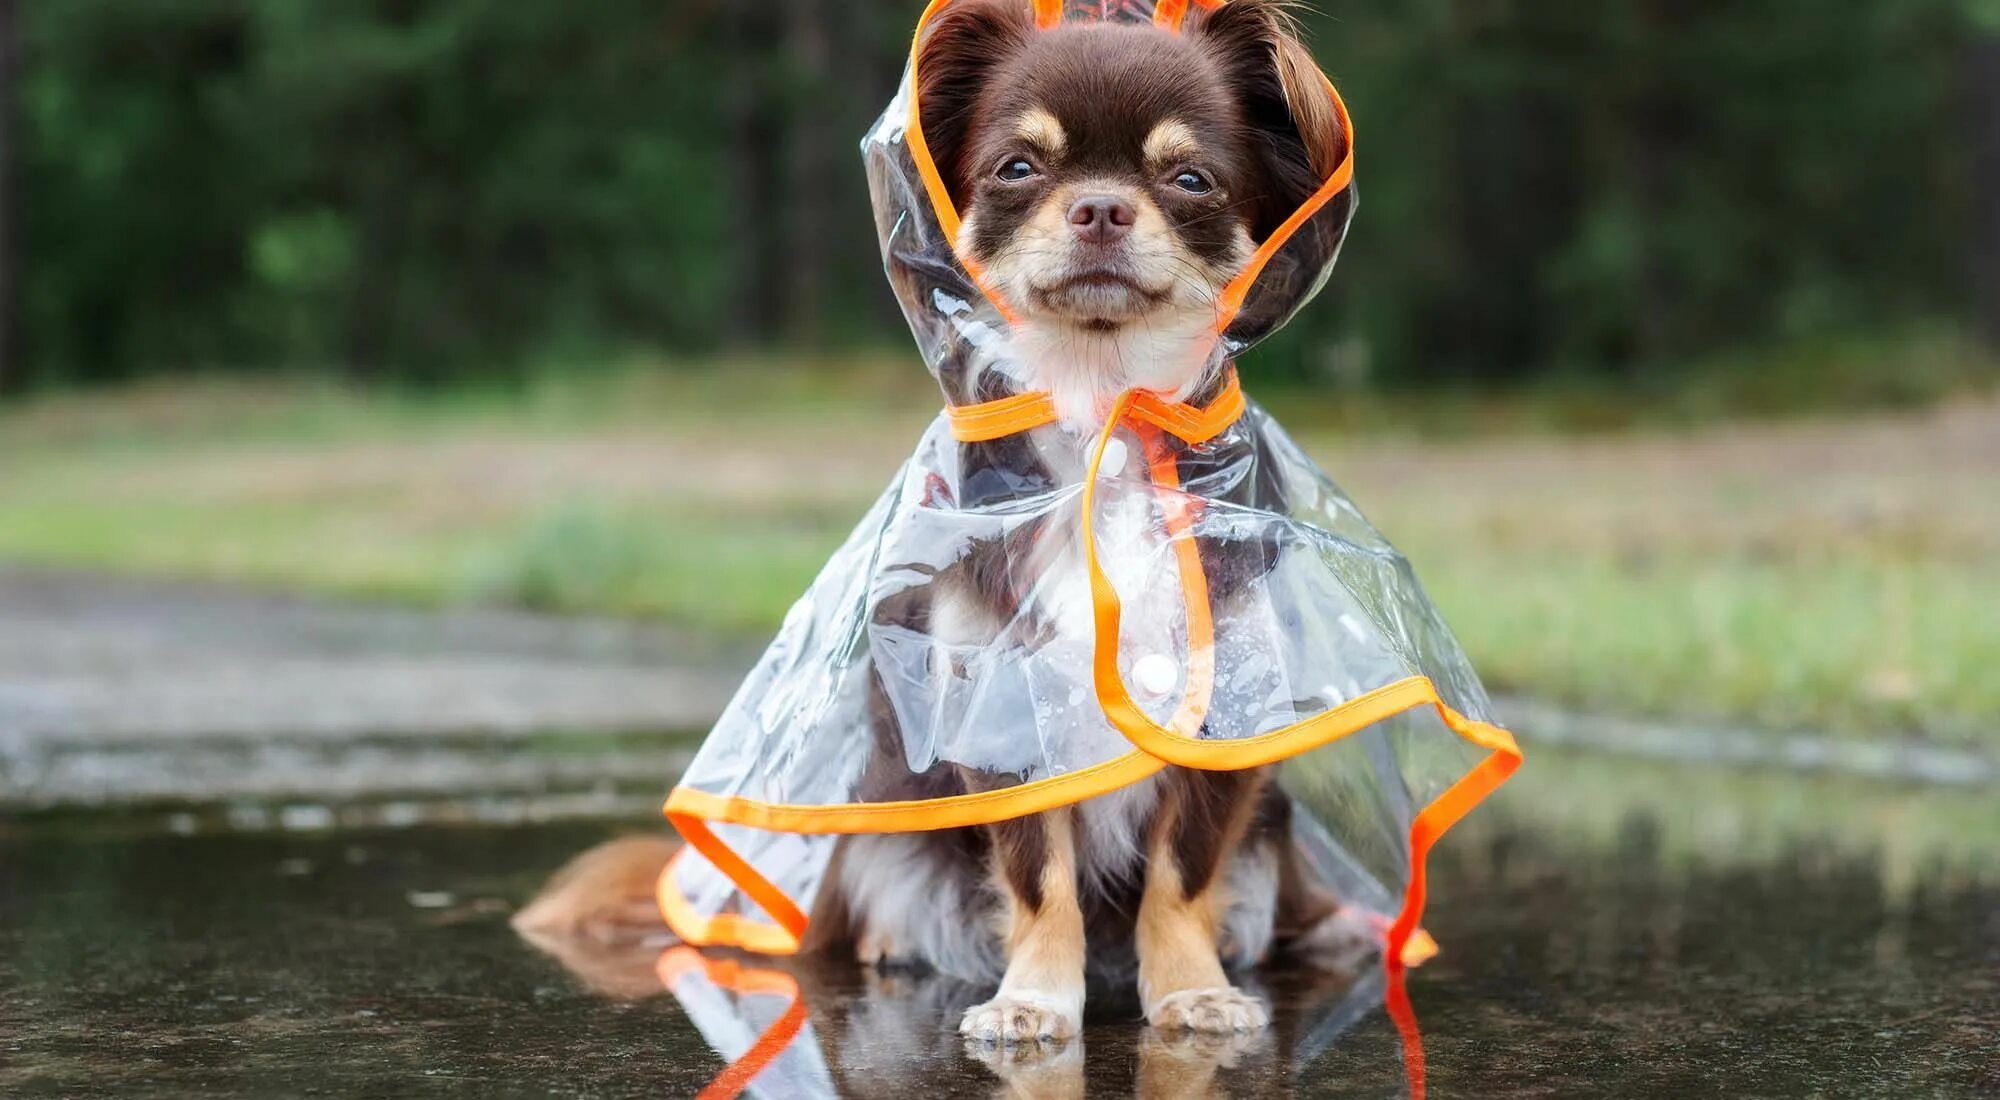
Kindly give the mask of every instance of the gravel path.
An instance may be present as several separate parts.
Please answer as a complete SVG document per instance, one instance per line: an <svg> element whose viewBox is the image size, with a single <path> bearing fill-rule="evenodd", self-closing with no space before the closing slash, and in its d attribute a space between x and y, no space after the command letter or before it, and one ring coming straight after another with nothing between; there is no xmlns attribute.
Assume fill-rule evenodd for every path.
<svg viewBox="0 0 2000 1100"><path fill-rule="evenodd" d="M369 793L485 792L631 779L662 790L687 746L671 733L703 730L725 703L750 657L657 626L484 610L424 611L322 601L220 588L0 569L0 808L142 801L206 801L254 795L337 798ZM646 736L576 745L581 734Z"/></svg>

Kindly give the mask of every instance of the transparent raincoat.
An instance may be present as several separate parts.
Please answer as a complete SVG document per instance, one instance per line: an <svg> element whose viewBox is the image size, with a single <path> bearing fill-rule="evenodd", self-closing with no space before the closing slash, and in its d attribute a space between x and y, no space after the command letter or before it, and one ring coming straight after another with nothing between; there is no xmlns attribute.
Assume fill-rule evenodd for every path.
<svg viewBox="0 0 2000 1100"><path fill-rule="evenodd" d="M914 51L899 92L863 143L886 270L946 404L909 460L796 605L670 795L665 812L689 843L660 880L661 910L684 941L783 955L797 950L841 835L970 827L1072 804L1137 782L1167 766L1227 771L1275 764L1308 865L1343 902L1373 917L1391 967L1418 961L1434 948L1417 926L1425 898L1424 863L1432 842L1519 766L1514 738L1492 723L1484 690L1405 561L1265 411L1242 395L1231 361L1291 317L1325 282L1354 210L1352 128L1330 81L1324 85L1349 136L1348 160L1259 249L1221 297L1212 354L1214 383L1185 404L1138 390L1124 395L1098 431L1066 428L1011 350L1009 312L953 248L959 220L920 133ZM903 611L993 546L1017 547L1012 621L971 639L928 630ZM1024 0L1045 27L1064 19L1138 19L1178 34L1191 0ZM919 45L931 18L952 0L933 0L917 27ZM887 750L876 731L883 715L894 716Z"/></svg>

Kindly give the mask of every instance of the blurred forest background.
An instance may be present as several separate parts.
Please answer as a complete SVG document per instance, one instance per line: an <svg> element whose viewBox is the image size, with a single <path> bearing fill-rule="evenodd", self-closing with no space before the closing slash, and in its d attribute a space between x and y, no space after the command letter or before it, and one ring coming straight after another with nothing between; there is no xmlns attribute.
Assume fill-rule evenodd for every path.
<svg viewBox="0 0 2000 1100"><path fill-rule="evenodd" d="M550 5L456 0L0 0L0 212L0 390L65 386L189 369L317 369L422 381L746 348L900 347L906 336L878 273L855 142L894 89L917 6L914 0L608 0ZM1859 343L1863 365L1820 382L1888 397L1929 383L1898 349L2000 335L2000 0L1642 0L1605 4L1519 0L1322 0L1309 22L1318 55L1355 107L1364 213L1326 299L1251 366L1265 380L1497 384L1549 377L1658 389L1682 373Z"/></svg>

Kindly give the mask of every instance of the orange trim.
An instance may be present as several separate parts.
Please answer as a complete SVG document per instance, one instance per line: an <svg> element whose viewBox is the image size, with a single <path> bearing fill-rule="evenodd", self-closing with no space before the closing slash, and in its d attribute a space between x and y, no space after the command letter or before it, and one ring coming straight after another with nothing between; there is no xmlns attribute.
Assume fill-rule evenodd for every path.
<svg viewBox="0 0 2000 1100"><path fill-rule="evenodd" d="M985 402L960 406L946 406L946 412L953 437L961 442L983 442L1002 438L1055 422L1058 418L1051 396L1045 392L1028 391Z"/></svg>
<svg viewBox="0 0 2000 1100"><path fill-rule="evenodd" d="M1414 968L1436 956L1441 949L1433 937L1421 927L1417 927L1404 942L1403 946L1394 956L1407 968Z"/></svg>
<svg viewBox="0 0 2000 1100"><path fill-rule="evenodd" d="M1239 419L1248 407L1235 369L1231 365L1225 377L1224 388L1206 408L1197 408L1189 404L1168 402L1149 392L1139 391L1134 394L1130 414L1134 419L1151 424L1175 435L1190 444L1198 445L1220 435Z"/></svg>
<svg viewBox="0 0 2000 1100"><path fill-rule="evenodd" d="M800 834L895 833L975 826L1017 818L1072 804L1128 786L1161 770L1167 763L1138 750L1102 764L1012 788L931 800L851 805L792 805L721 795L677 786L666 803L667 816L695 846L754 900L771 910L761 894L774 893L795 914L799 908L704 827L701 820ZM1386 937L1385 956L1401 967L1416 966L1438 952L1435 941L1418 924L1424 904L1423 865L1435 838L1517 769L1522 755L1507 731L1470 719L1443 703L1428 678L1413 677L1384 686L1321 714L1318 719L1345 727L1329 735L1320 724L1288 741L1263 737L1216 745L1259 743L1239 760L1192 765L1207 770L1238 770L1289 758L1417 706L1432 704L1452 731L1493 750L1485 760L1421 812L1412 827L1412 884ZM692 944L738 947L764 954L795 954L804 931L803 917L796 931L729 912L705 918L695 913L671 883L672 862L658 884L662 913L674 932ZM690 823L724 855L720 860L689 834Z"/></svg>
<svg viewBox="0 0 2000 1100"><path fill-rule="evenodd" d="M1199 445L1223 433L1241 417L1248 407L1234 366L1227 368L1222 389L1206 408L1166 400L1148 392L1135 391L1130 411L1131 419L1162 429L1191 444ZM962 442L985 442L1055 423L1058 417L1052 398L1045 392L1030 391L972 405L948 406L945 410L953 437Z"/></svg>
<svg viewBox="0 0 2000 1100"><path fill-rule="evenodd" d="M960 226L960 221L924 138L918 99L918 67L924 33L933 17L953 0L931 0L920 16L913 35L909 64L910 103L906 125L906 141L916 167L932 203L935 216L946 239L955 242Z"/></svg>
<svg viewBox="0 0 2000 1100"><path fill-rule="evenodd" d="M666 804L667 817L678 825L681 818L697 818L768 830L806 834L892 833L985 825L1069 805L1130 785L1163 769L1165 763L1135 751L1109 761L1010 788L926 800L834 805L796 805L719 795L684 786L674 788Z"/></svg>
<svg viewBox="0 0 2000 1100"><path fill-rule="evenodd" d="M670 811L668 819L688 842L778 923L770 924L740 913L719 913L705 918L694 911L674 882L672 874L686 848L672 858L656 883L657 898L663 916L670 928L686 942L700 946L735 946L765 954L788 955L798 951L808 922L807 916L788 896L713 834L704 820Z"/></svg>
<svg viewBox="0 0 2000 1100"><path fill-rule="evenodd" d="M1063 16L1063 0L1033 0L1036 25L1038 29L1047 30L1059 25Z"/></svg>
<svg viewBox="0 0 2000 1100"><path fill-rule="evenodd" d="M732 824L765 830L813 835L924 831L990 824L1077 803L1144 779L1172 762L1139 750L1089 767L1010 788L924 800L853 804L788 804L717 794L681 785L673 789L665 805L665 815L679 827L682 819ZM1506 730L1467 718L1443 703L1430 679L1416 676L1387 684L1317 716L1348 727L1333 736L1309 741L1295 732L1289 742L1269 734L1256 738L1212 742L1218 746L1249 745L1255 750L1243 761L1208 758L1201 763L1183 765L1197 770L1230 771L1278 762L1419 706L1433 705L1454 732L1503 756L1520 753Z"/></svg>
<svg viewBox="0 0 2000 1100"><path fill-rule="evenodd" d="M685 942L697 946L720 946L735 947L770 955L790 955L798 950L800 939L782 927L738 913L721 913L708 917L700 915L685 898L673 878L675 868L688 849L682 848L674 854L656 881L656 898L663 918L671 930ZM766 881L752 869L749 873L761 881Z"/></svg>
<svg viewBox="0 0 2000 1100"><path fill-rule="evenodd" d="M697 1100L731 1100L741 1094L755 1077L791 1044L808 1019L808 1010L796 980L780 971L742 967L736 960L708 958L685 946L667 949L656 962L656 973L663 985L669 988L683 976L700 969L717 986L737 994L786 996L792 1000L785 1013L764 1032L742 1056L728 1066L697 1095Z"/></svg>
<svg viewBox="0 0 2000 1100"><path fill-rule="evenodd" d="M1159 428L1141 432L1146 446L1149 472L1155 484L1167 490L1163 507L1184 594L1187 658L1181 703L1169 725L1191 738L1197 734L1206 718L1214 679L1213 627L1206 578L1192 530L1202 502L1181 492L1176 460Z"/></svg>
<svg viewBox="0 0 2000 1100"><path fill-rule="evenodd" d="M1435 842L1518 769L1524 758L1509 735L1505 749L1499 746L1460 780L1426 806L1412 823L1410 834L1410 880L1405 890L1402 908L1387 937L1392 970L1412 962L1402 956L1405 943L1411 943L1427 900L1427 857ZM1449 725L1453 714L1440 703L1439 708Z"/></svg>
<svg viewBox="0 0 2000 1100"><path fill-rule="evenodd" d="M1343 159L1319 190L1262 243L1245 267L1223 290L1219 298L1218 332L1225 331L1240 312L1252 286L1272 257L1297 231L1331 199L1353 183L1355 134L1348 110L1337 90L1323 72L1319 74L1333 102L1348 148Z"/></svg>
<svg viewBox="0 0 2000 1100"><path fill-rule="evenodd" d="M996 308L1010 325L1018 322L1018 315L986 285L983 271L977 263L959 255L956 244L961 222L924 137L918 101L918 69L924 33L933 16L953 0L932 0L920 16L913 36L909 62L910 105L906 121L906 143L948 247L973 284Z"/></svg>

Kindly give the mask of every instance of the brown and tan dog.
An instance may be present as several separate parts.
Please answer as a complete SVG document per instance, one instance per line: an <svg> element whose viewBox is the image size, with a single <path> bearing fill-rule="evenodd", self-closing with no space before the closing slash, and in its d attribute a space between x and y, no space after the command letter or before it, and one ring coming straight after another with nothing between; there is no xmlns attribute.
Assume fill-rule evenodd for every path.
<svg viewBox="0 0 2000 1100"><path fill-rule="evenodd" d="M1281 3L1243 0L1195 16L1178 36L1148 25L1082 24L1036 30L1027 0L954 0L935 21L920 51L918 96L926 140L963 220L956 248L1019 313L1013 341L1066 422L1096 426L1118 394L1137 387L1201 403L1220 386L1214 347L1218 296L1263 240L1316 190L1345 156L1347 138ZM808 949L849 943L867 966L922 965L976 981L1001 975L997 997L964 1013L960 1029L974 1038L1008 1042L1067 1038L1080 1028L1087 976L1137 982L1147 1020L1161 1028L1219 1032L1255 1030L1268 1022L1262 1003L1231 985L1226 968L1257 963L1275 947L1348 948L1333 898L1307 885L1290 832L1290 805L1265 769L1212 773L1170 768L1141 784L1074 806L980 828L846 839L813 914ZM876 618L927 632L945 645L995 645L1024 617L1012 578L1061 565L1046 556L1075 552L1067 540L1041 540L1030 524L1006 539L974 549L916 605L882 606ZM892 708L877 700L873 740L880 764L863 779L862 801L914 800L965 794L1008 781L959 768L909 775ZM644 879L605 860L559 884L522 919L545 929L599 926L620 910L609 894L592 896L593 882ZM1272 566L1270 548L1201 546L1212 598L1220 603ZM965 460L1020 472L1052 461L1019 437L972 444ZM1213 497L1283 512L1278 488L1250 481ZM1075 482L1080 470L1046 470L1049 482ZM632 848L632 858L657 863L657 850Z"/></svg>

